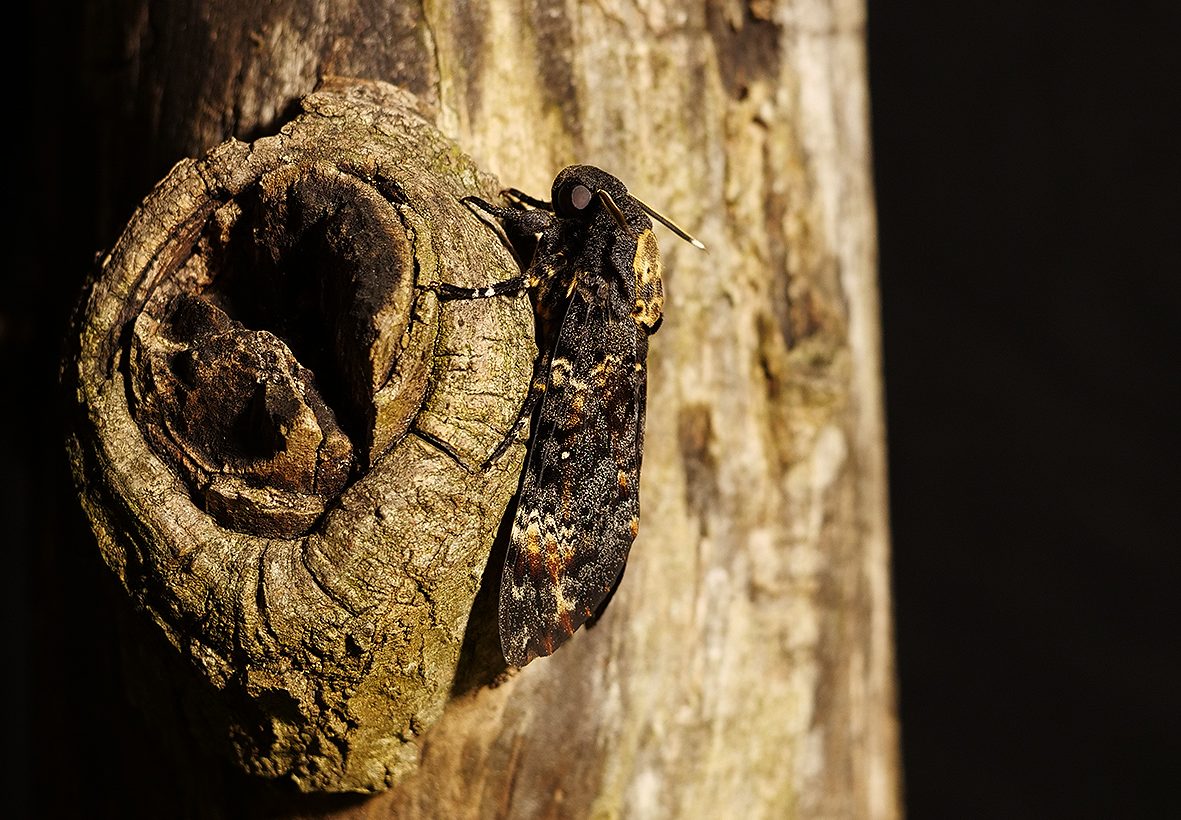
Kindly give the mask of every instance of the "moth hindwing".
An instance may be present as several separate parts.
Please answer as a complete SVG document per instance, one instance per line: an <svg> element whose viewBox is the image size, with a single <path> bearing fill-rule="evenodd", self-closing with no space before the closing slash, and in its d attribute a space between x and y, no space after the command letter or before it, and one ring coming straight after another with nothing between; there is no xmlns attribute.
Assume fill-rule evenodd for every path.
<svg viewBox="0 0 1181 820"><path fill-rule="evenodd" d="M519 258L527 265L524 277L473 290L440 284L435 288L441 299L478 298L527 290L533 307L538 351L532 382L516 427L490 457L491 462L506 450L524 422L532 418L533 428L500 585L499 630L503 655L509 664L521 666L540 655L549 655L607 603L622 576L628 553L639 527L638 489L644 433L648 336L660 326L663 306L662 266L649 215L665 221L632 196L618 179L591 165L566 167L555 179L550 203L514 191L505 192L513 207L502 208L473 197L464 200L498 219Z"/></svg>

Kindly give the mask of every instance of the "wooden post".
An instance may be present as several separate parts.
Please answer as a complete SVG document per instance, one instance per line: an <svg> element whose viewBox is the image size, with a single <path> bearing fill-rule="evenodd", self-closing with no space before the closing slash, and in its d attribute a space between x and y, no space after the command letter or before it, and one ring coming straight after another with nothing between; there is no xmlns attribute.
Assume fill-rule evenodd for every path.
<svg viewBox="0 0 1181 820"><path fill-rule="evenodd" d="M666 266L666 318L651 347L641 526L624 582L600 623L499 685L455 688L440 719L415 742L422 752L418 767L389 790L361 803L282 798L306 817L897 817L900 813L889 589L885 472L862 2L830 0L689 4L432 3L365 10L333 2L294 0L281 6L154 7L113 22L136 73L105 87L112 98L131 101L103 125L109 143L147 146L142 152L112 153L113 179L145 180L145 172L204 152L232 134L246 141L274 131L324 75L367 77L400 85L417 95L439 128L505 185L545 196L555 171L574 162L598 164L705 241L704 255L657 229ZM246 802L264 808L281 799L263 789Z"/></svg>

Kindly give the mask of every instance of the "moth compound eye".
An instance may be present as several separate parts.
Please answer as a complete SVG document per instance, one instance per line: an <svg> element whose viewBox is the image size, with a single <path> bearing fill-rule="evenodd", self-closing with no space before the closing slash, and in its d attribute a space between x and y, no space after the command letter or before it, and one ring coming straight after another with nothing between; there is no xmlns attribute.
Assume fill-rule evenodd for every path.
<svg viewBox="0 0 1181 820"><path fill-rule="evenodd" d="M579 210L585 209L589 205L593 195L591 191L586 187L582 185L576 185L571 192L570 197L571 203L573 207Z"/></svg>
<svg viewBox="0 0 1181 820"><path fill-rule="evenodd" d="M588 186L579 183L564 186L560 191L555 203L556 208L559 215L568 218L576 218L587 212L594 199L595 194Z"/></svg>

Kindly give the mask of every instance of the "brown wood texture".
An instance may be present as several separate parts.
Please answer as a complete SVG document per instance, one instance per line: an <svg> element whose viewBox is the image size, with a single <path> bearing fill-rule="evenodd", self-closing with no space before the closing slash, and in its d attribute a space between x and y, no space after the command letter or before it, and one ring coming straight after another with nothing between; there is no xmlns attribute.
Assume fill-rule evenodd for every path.
<svg viewBox="0 0 1181 820"><path fill-rule="evenodd" d="M243 799L260 813L345 817L895 817L900 811L890 614L884 455L862 3L858 2L550 3L381 5L291 1L263 6L123 5L118 18L94 18L97 42L114 43L125 67L99 91L120 102L101 137L108 148L112 190L235 136L246 141L274 131L324 75L386 80L416 93L439 128L503 183L544 196L556 170L575 161L600 165L706 242L706 255L660 232L668 295L664 325L652 341L641 528L622 586L600 624L496 686L458 686L438 722L418 739L420 766L393 789L366 800L320 800L262 790ZM232 813L228 789L207 792L209 816Z"/></svg>

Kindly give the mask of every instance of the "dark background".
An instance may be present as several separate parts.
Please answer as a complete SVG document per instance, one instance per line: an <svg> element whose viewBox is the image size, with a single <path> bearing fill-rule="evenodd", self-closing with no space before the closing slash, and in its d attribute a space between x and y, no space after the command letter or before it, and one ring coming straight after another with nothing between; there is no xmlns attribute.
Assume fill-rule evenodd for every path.
<svg viewBox="0 0 1181 820"><path fill-rule="evenodd" d="M871 3L869 41L888 406L898 653L908 814L912 817L1156 817L1175 807L1181 744L1181 653L1177 651L1178 423L1181 298L1178 137L1181 31L1174 3L996 2L977 4L886 0ZM95 250L112 242L102 226L120 222L166 166L141 179L114 179L93 123L122 113L101 102L94 72L119 71L118 54L93 54L77 13L33 9L10 33L7 126L20 140L9 150L7 197L16 207L0 304L0 423L5 434L0 500L6 542L3 611L9 742L23 762L4 791L9 805L35 793L42 806L98 816L123 814L130 796L169 778L136 714L122 703L106 614L115 598L69 490L51 402L63 324ZM66 627L66 616L81 611L94 617Z"/></svg>
<svg viewBox="0 0 1181 820"><path fill-rule="evenodd" d="M1013 2L949 3L871 2L869 44L885 351L898 653L908 808L911 817L1164 817L1176 811L1181 754L1181 665L1178 590L1181 323L1181 226L1178 123L1181 50L1177 3Z"/></svg>

